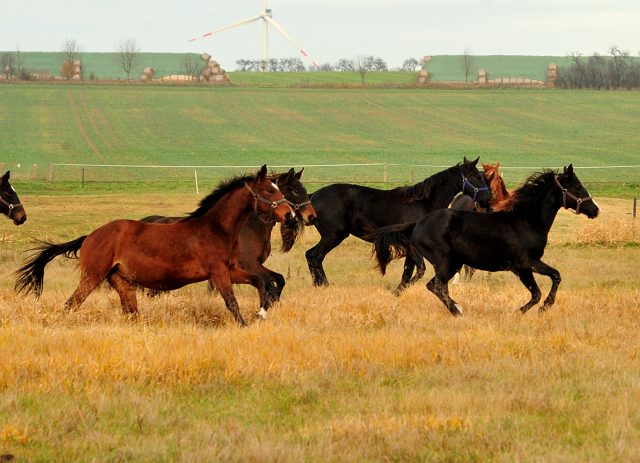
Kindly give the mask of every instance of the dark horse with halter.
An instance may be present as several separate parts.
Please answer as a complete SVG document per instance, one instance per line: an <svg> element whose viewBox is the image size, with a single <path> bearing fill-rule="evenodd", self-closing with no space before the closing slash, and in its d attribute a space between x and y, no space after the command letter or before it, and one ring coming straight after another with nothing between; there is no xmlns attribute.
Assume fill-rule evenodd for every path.
<svg viewBox="0 0 640 463"><path fill-rule="evenodd" d="M396 188L391 190L382 190L349 184L335 184L324 187L312 194L311 201L318 218L315 225L321 236L320 242L306 252L306 257L314 285L319 286L329 284L322 265L325 256L351 234L368 242L372 241L369 236L373 230L390 225L408 222L415 222L434 210L448 207L455 195L462 191L484 206L488 206L491 196L484 181L476 167L479 158L474 161L469 161L464 157L464 162L437 173L412 186ZM426 268L422 258L415 260L407 256L401 283L396 290L397 293L421 278ZM417 264L418 270L412 279L412 275Z"/></svg>
<svg viewBox="0 0 640 463"><path fill-rule="evenodd" d="M0 210L5 216L13 221L15 225L21 225L26 221L27 217L25 210L20 201L16 192L9 182L10 176L10 171L8 171L1 177L0 192Z"/></svg>
<svg viewBox="0 0 640 463"><path fill-rule="evenodd" d="M252 274L260 276L267 288L267 293L265 299L260 301L259 317L266 318L266 312L274 301L278 301L285 285L284 275L267 268L263 265L271 253L271 234L276 221L271 217L262 218L258 213L250 215L242 228L233 252L232 262L238 267ZM296 220L281 224L282 247L281 251L286 252L290 251L300 234L304 225L311 225L316 221L315 212L310 202L307 191L301 181L304 169L296 173L294 169L290 169L287 173L271 174L269 178L276 183L289 205L295 210ZM140 220L141 222L170 224L180 221L181 217L148 216ZM212 291L215 287L213 282L209 280L209 287ZM232 277L232 283L241 283L245 281L235 282Z"/></svg>
<svg viewBox="0 0 640 463"><path fill-rule="evenodd" d="M239 176L222 183L209 195L202 200L198 209L175 224L163 225L130 220L115 220L78 239L63 244L46 244L17 271L16 291L34 291L38 297L42 291L45 266L56 256L63 255L70 257L80 251L81 280L78 287L66 303L68 308L76 308L105 278L119 295L124 313L137 315L136 285L158 290L174 290L188 284L213 279L228 307L240 325L245 325L233 291L232 281L253 282L258 286L263 280L235 266L231 260L233 248L244 223L254 211L273 216L277 221L294 220L293 211L278 188L267 176L267 169L264 165L256 175Z"/></svg>
<svg viewBox="0 0 640 463"><path fill-rule="evenodd" d="M531 292L531 300L519 309L524 313L541 300L541 292L535 281L533 272L548 276L552 279L552 287L540 310L546 310L553 304L561 278L558 271L541 261L547 243L548 235L557 213L561 207L573 209L576 214L582 213L591 218L596 218L601 210L578 179L571 164L562 174L548 170L533 175L506 201L496 207L496 212L482 213L449 209L436 211L416 223L407 223L380 229L375 236L374 247L379 267L384 275L386 267L391 260L408 255L423 256L434 266L435 276L427 284L427 288L441 300L453 315L462 315L461 308L449 295L448 282L464 263L484 271L512 271Z"/></svg>

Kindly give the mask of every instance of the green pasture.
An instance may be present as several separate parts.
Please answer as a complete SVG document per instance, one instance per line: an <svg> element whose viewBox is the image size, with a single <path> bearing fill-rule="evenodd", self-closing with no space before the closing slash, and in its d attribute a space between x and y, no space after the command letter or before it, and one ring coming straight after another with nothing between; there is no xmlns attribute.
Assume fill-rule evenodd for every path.
<svg viewBox="0 0 640 463"><path fill-rule="evenodd" d="M505 78L528 78L546 82L548 78L548 65L555 62L560 68L568 64L568 57L550 56L527 56L505 55L489 55L485 56L473 56L472 71L468 81L478 81L477 71L481 69L486 70L488 79ZM431 82L456 81L466 81L462 65L462 57L458 55L442 55L432 57L430 61L424 65L424 69L429 70Z"/></svg>
<svg viewBox="0 0 640 463"><path fill-rule="evenodd" d="M636 194L640 168L602 168L598 166L629 166L639 164L640 93L636 92L595 92L546 89L442 90L411 88L303 88L131 86L0 85L0 160L18 182L33 181L50 190L55 182L68 181L79 188L84 169L85 182L129 182L136 188L162 181L181 181L195 184L195 174L204 188L223 177L250 169L243 166L307 166L305 179L311 183L349 182L382 183L385 177L390 186L417 181L467 157L480 159L486 163L499 161L508 186L513 187L535 169L575 164L582 179L610 190L615 196ZM51 164L115 165L119 167L66 167ZM374 164L378 165L319 167L315 165Z"/></svg>

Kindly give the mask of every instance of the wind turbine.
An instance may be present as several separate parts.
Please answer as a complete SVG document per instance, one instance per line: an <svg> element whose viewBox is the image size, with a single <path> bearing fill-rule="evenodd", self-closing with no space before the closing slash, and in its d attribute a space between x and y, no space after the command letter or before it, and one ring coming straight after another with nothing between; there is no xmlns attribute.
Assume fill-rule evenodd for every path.
<svg viewBox="0 0 640 463"><path fill-rule="evenodd" d="M263 18L263 54L264 70L268 71L268 26L269 24L292 44L308 59L312 62L314 66L319 67L291 38L278 23L272 19L272 10L267 8L268 0L263 0L263 8L260 14L212 32L207 33L199 37L190 40L187 42L192 42L199 39L213 35L220 32L249 24Z"/></svg>

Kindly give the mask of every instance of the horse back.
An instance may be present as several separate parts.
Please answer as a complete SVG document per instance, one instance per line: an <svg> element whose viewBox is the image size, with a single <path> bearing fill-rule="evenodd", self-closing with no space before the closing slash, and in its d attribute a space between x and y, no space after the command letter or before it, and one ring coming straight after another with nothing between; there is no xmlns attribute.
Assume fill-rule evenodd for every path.
<svg viewBox="0 0 640 463"><path fill-rule="evenodd" d="M405 222L416 222L429 212L424 201L408 201L402 189L383 190L352 184L333 184L316 191L312 196L311 200L318 217L316 226L322 234L322 229L338 227L344 232L348 232L363 239L374 229Z"/></svg>

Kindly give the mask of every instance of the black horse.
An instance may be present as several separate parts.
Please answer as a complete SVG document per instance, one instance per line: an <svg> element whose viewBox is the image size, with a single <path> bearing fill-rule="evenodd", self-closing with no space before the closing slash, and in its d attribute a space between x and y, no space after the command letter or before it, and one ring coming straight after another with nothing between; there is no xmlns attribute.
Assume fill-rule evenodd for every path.
<svg viewBox="0 0 640 463"><path fill-rule="evenodd" d="M460 192L470 195L484 207L488 207L491 199L491 193L476 166L479 158L474 161L468 161L465 157L463 162L431 176L413 186L396 188L391 190L382 190L351 184L333 184L320 189L311 195L311 202L317 214L317 220L315 225L321 236L320 242L305 253L314 284L317 286L329 284L322 265L325 256L351 234L366 241L371 242L370 234L376 229L390 225L408 222L415 222L434 210L448 207L455 195ZM421 278L425 270L425 265L422 258L415 261L407 257L401 282L396 290L397 293ZM418 270L413 278L411 277L417 264Z"/></svg>
<svg viewBox="0 0 640 463"><path fill-rule="evenodd" d="M10 176L10 171L8 171L1 177L0 192L0 210L5 216L13 221L15 225L22 225L27 219L27 215L20 201L16 192L9 182Z"/></svg>
<svg viewBox="0 0 640 463"><path fill-rule="evenodd" d="M531 292L531 300L519 309L524 313L541 300L541 292L534 279L533 272L551 277L552 287L540 310L547 310L555 301L555 296L561 280L559 272L541 261L547 242L549 232L560 207L573 208L576 214L582 213L591 218L597 217L600 209L576 176L571 165L561 174L548 170L533 175L507 200L496 207L496 212L482 213L449 209L436 211L416 223L407 223L380 229L375 236L374 248L380 270L384 273L387 265L393 259L410 255L415 259L423 256L434 266L435 276L427 284L427 288L441 300L453 315L462 315L459 305L454 302L448 293L448 282L464 263L484 271L512 271Z"/></svg>

